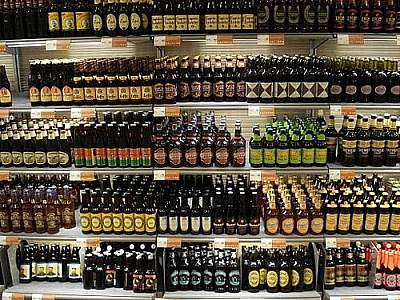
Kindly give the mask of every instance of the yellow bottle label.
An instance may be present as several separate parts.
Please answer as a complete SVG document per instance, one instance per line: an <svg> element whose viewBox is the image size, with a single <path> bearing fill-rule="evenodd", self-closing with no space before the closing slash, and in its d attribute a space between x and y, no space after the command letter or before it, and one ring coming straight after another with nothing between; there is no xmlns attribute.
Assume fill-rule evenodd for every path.
<svg viewBox="0 0 400 300"><path fill-rule="evenodd" d="M80 87L76 88L74 86L73 91L73 97L74 101L84 101L84 89L82 88L78 88Z"/></svg>
<svg viewBox="0 0 400 300"><path fill-rule="evenodd" d="M49 31L51 32L60 31L60 22L59 13L57 12L48 12L48 23Z"/></svg>
<svg viewBox="0 0 400 300"><path fill-rule="evenodd" d="M126 101L130 99L129 94L130 90L129 87L118 87L118 96L120 100L124 100Z"/></svg>
<svg viewBox="0 0 400 300"><path fill-rule="evenodd" d="M123 216L124 227L124 231L127 233L131 233L135 231L134 220L134 213L124 213Z"/></svg>
<svg viewBox="0 0 400 300"><path fill-rule="evenodd" d="M308 218L301 218L297 220L297 226L296 224L297 231L301 234L307 234L309 229L309 222Z"/></svg>
<svg viewBox="0 0 400 300"><path fill-rule="evenodd" d="M118 88L114 87L108 87L106 88L107 92L107 97L109 101L117 101L118 99Z"/></svg>
<svg viewBox="0 0 400 300"><path fill-rule="evenodd" d="M278 218L267 218L266 225L268 235L269 234L276 234L278 232L279 228L279 222Z"/></svg>
<svg viewBox="0 0 400 300"><path fill-rule="evenodd" d="M167 31L175 31L176 29L176 24L175 15L164 15L163 18L163 22L164 30Z"/></svg>
<svg viewBox="0 0 400 300"><path fill-rule="evenodd" d="M300 275L296 270L292 270L291 275L291 280L292 286L298 286L300 282Z"/></svg>
<svg viewBox="0 0 400 300"><path fill-rule="evenodd" d="M143 86L141 87L142 95L142 99L145 101L149 101L153 99L153 91L152 86Z"/></svg>
<svg viewBox="0 0 400 300"><path fill-rule="evenodd" d="M278 282L278 273L275 271L268 271L267 274L267 285L272 288L277 286Z"/></svg>
<svg viewBox="0 0 400 300"><path fill-rule="evenodd" d="M62 93L61 89L55 86L52 86L51 90L52 102L62 102Z"/></svg>
<svg viewBox="0 0 400 300"><path fill-rule="evenodd" d="M332 231L336 231L337 227L337 214L326 213L326 222L325 226L326 230Z"/></svg>
<svg viewBox="0 0 400 300"><path fill-rule="evenodd" d="M111 31L115 30L117 26L117 22L116 18L114 14L107 14L106 19L107 29Z"/></svg>
<svg viewBox="0 0 400 300"><path fill-rule="evenodd" d="M253 30L254 28L254 15L252 14L243 14L242 17L242 29L247 30Z"/></svg>
<svg viewBox="0 0 400 300"><path fill-rule="evenodd" d="M390 230L395 231L400 231L400 214L397 214L393 213L391 217L390 226Z"/></svg>
<svg viewBox="0 0 400 300"><path fill-rule="evenodd" d="M304 271L304 284L309 285L311 285L313 283L314 279L314 274L312 269L310 268L305 268Z"/></svg>
<svg viewBox="0 0 400 300"><path fill-rule="evenodd" d="M253 270L249 272L248 276L248 280L250 287L258 287L260 282L260 276L259 271L255 270Z"/></svg>
<svg viewBox="0 0 400 300"><path fill-rule="evenodd" d="M290 278L288 272L284 270L280 270L279 273L279 283L280 287L284 287L288 286L289 282L290 282Z"/></svg>
<svg viewBox="0 0 400 300"><path fill-rule="evenodd" d="M229 28L229 14L218 14L217 21L218 19L218 29L221 30L228 30Z"/></svg>
<svg viewBox="0 0 400 300"><path fill-rule="evenodd" d="M102 217L103 229L104 232L112 232L113 230L113 214L110 212L106 213L102 213Z"/></svg>
<svg viewBox="0 0 400 300"><path fill-rule="evenodd" d="M141 87L139 86L131 86L130 89L130 99L134 101L140 101L142 98L142 94Z"/></svg>
<svg viewBox="0 0 400 300"><path fill-rule="evenodd" d="M62 31L74 31L75 29L75 23L74 16L74 12L61 12Z"/></svg>
<svg viewBox="0 0 400 300"><path fill-rule="evenodd" d="M196 31L200 30L200 15L188 15L188 30L191 31Z"/></svg>
<svg viewBox="0 0 400 300"><path fill-rule="evenodd" d="M92 87L85 87L84 90L84 94L85 100L90 101L94 101L96 98L96 88Z"/></svg>
<svg viewBox="0 0 400 300"><path fill-rule="evenodd" d="M155 232L157 228L156 227L156 215L155 213L153 214L145 214L145 230L147 233L151 233Z"/></svg>
<svg viewBox="0 0 400 300"><path fill-rule="evenodd" d="M4 87L0 89L0 93L1 99L0 97L0 102L4 104L10 104L12 102L12 98L10 90L7 88Z"/></svg>
<svg viewBox="0 0 400 300"><path fill-rule="evenodd" d="M230 14L230 30L241 30L242 28L242 15L240 14Z"/></svg>
<svg viewBox="0 0 400 300"><path fill-rule="evenodd" d="M106 101L107 99L107 91L106 87L97 87L95 90L96 100L99 101Z"/></svg>
<svg viewBox="0 0 400 300"><path fill-rule="evenodd" d="M327 148L316 148L315 151L315 163L320 164L326 164L327 160Z"/></svg>
<svg viewBox="0 0 400 300"><path fill-rule="evenodd" d="M113 213L113 228L115 232L119 232L123 231L124 227L123 218L123 214L121 213Z"/></svg>
<svg viewBox="0 0 400 300"><path fill-rule="evenodd" d="M216 14L206 14L205 17L205 30L217 30L218 28L218 19Z"/></svg>
<svg viewBox="0 0 400 300"><path fill-rule="evenodd" d="M91 223L91 213L80 213L80 222L81 230L84 231L91 231L92 228Z"/></svg>
<svg viewBox="0 0 400 300"><path fill-rule="evenodd" d="M127 30L129 27L129 18L127 14L123 13L119 15L118 20L119 28L122 30Z"/></svg>
<svg viewBox="0 0 400 300"><path fill-rule="evenodd" d="M315 156L315 152L314 148L303 148L302 151L302 162L306 164L313 164L314 162Z"/></svg>
<svg viewBox="0 0 400 300"><path fill-rule="evenodd" d="M76 27L77 31L90 30L91 28L91 13L89 12L77 12L75 13L76 21Z"/></svg>
<svg viewBox="0 0 400 300"><path fill-rule="evenodd" d="M294 222L293 218L287 218L282 221L282 228L281 228L283 233L288 234L292 234L294 229Z"/></svg>
<svg viewBox="0 0 400 300"><path fill-rule="evenodd" d="M388 214L380 214L379 217L378 226L378 230L385 231L387 230L389 225L390 215Z"/></svg>
<svg viewBox="0 0 400 300"><path fill-rule="evenodd" d="M100 15L96 14L94 14L92 19L93 21L92 20L93 24L93 27L94 31L100 31L103 27L103 20Z"/></svg>
<svg viewBox="0 0 400 300"><path fill-rule="evenodd" d="M311 222L311 227L313 231L313 232L317 234L322 233L324 225L324 221L323 218L314 218Z"/></svg>
<svg viewBox="0 0 400 300"><path fill-rule="evenodd" d="M51 97L51 89L47 86L45 86L41 88L40 93L40 97L42 102L51 102L52 98Z"/></svg>
<svg viewBox="0 0 400 300"><path fill-rule="evenodd" d="M377 215L374 213L368 213L366 214L365 223L365 230L372 231L374 231L376 227L376 221Z"/></svg>
<svg viewBox="0 0 400 300"><path fill-rule="evenodd" d="M278 147L277 152L277 164L279 164L283 165L288 164L289 160L289 149L279 149Z"/></svg>
<svg viewBox="0 0 400 300"><path fill-rule="evenodd" d="M30 103L31 102L40 102L40 92L38 88L36 87L30 87L29 92Z"/></svg>
<svg viewBox="0 0 400 300"><path fill-rule="evenodd" d="M350 214L339 214L338 229L342 231L348 231L350 228L350 218L351 220Z"/></svg>
<svg viewBox="0 0 400 300"><path fill-rule="evenodd" d="M92 231L94 232L98 232L102 231L102 214L100 213L94 213L96 214L91 214L91 219Z"/></svg>
<svg viewBox="0 0 400 300"><path fill-rule="evenodd" d="M176 30L181 31L187 31L188 29L188 20L187 15L176 15Z"/></svg>
<svg viewBox="0 0 400 300"><path fill-rule="evenodd" d="M152 16L152 31L155 32L163 31L163 16L159 15L155 16Z"/></svg>
<svg viewBox="0 0 400 300"><path fill-rule="evenodd" d="M62 91L63 97L63 101L66 102L72 102L73 100L74 95L73 93L73 89L69 86L64 86Z"/></svg>
<svg viewBox="0 0 400 300"><path fill-rule="evenodd" d="M145 232L145 218L144 213L140 213L140 214L135 213L134 216L134 223L136 232L142 233Z"/></svg>
<svg viewBox="0 0 400 300"><path fill-rule="evenodd" d="M352 217L352 221L351 226L352 230L357 231L361 231L363 226L364 216L364 214L357 213L353 213Z"/></svg>

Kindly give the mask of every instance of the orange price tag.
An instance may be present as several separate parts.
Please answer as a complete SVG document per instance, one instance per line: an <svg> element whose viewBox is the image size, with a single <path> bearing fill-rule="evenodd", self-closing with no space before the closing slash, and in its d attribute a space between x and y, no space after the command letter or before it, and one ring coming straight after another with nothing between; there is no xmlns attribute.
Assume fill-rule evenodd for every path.
<svg viewBox="0 0 400 300"><path fill-rule="evenodd" d="M7 236L6 239L6 245L17 245L19 241L19 240L18 236Z"/></svg>
<svg viewBox="0 0 400 300"><path fill-rule="evenodd" d="M274 45L284 45L285 43L285 38L284 34L271 34L269 37L269 44Z"/></svg>
<svg viewBox="0 0 400 300"><path fill-rule="evenodd" d="M286 246L286 239L273 239L272 242L272 247L275 248L285 248Z"/></svg>
<svg viewBox="0 0 400 300"><path fill-rule="evenodd" d="M18 293L12 293L12 300L24 300L24 294Z"/></svg>
<svg viewBox="0 0 400 300"><path fill-rule="evenodd" d="M239 239L235 239L237 238L233 239L226 239L225 242L225 247L228 248L234 248L238 249L239 247Z"/></svg>
<svg viewBox="0 0 400 300"><path fill-rule="evenodd" d="M175 180L175 181L180 179L180 174L179 170L165 170L165 180Z"/></svg>
<svg viewBox="0 0 400 300"><path fill-rule="evenodd" d="M166 36L165 39L165 46L180 46L181 44L181 36L179 35L173 35L169 36Z"/></svg>
<svg viewBox="0 0 400 300"><path fill-rule="evenodd" d="M221 34L217 35L217 44L233 44L233 35L231 34Z"/></svg>
<svg viewBox="0 0 400 300"><path fill-rule="evenodd" d="M41 115L40 118L48 119L52 119L55 118L55 111L53 110L42 110L40 114Z"/></svg>
<svg viewBox="0 0 400 300"><path fill-rule="evenodd" d="M336 246L339 248L346 248L350 247L350 239L348 238L337 238L336 241Z"/></svg>
<svg viewBox="0 0 400 300"><path fill-rule="evenodd" d="M96 109L94 108L82 108L81 113L81 117L86 118L92 118L96 117Z"/></svg>
<svg viewBox="0 0 400 300"><path fill-rule="evenodd" d="M262 116L271 116L275 115L275 108L273 107L260 107L259 110L259 115Z"/></svg>
<svg viewBox="0 0 400 300"><path fill-rule="evenodd" d="M343 180L352 180L355 176L355 171L351 169L347 170L348 169L344 169L340 170L340 178Z"/></svg>
<svg viewBox="0 0 400 300"><path fill-rule="evenodd" d="M5 43L0 43L0 52L6 52L7 50L7 44Z"/></svg>
<svg viewBox="0 0 400 300"><path fill-rule="evenodd" d="M179 116L180 114L180 107L178 106L168 106L166 107L165 108L165 116Z"/></svg>
<svg viewBox="0 0 400 300"><path fill-rule="evenodd" d="M181 248L182 242L181 238L168 238L167 243L167 247L170 248Z"/></svg>
<svg viewBox="0 0 400 300"><path fill-rule="evenodd" d="M47 40L46 43L46 49L47 51L54 50L69 50L71 47L71 41L70 39L67 39L63 40Z"/></svg>
<svg viewBox="0 0 400 300"><path fill-rule="evenodd" d="M362 34L351 34L348 36L349 42L350 45L355 45L364 44L364 35Z"/></svg>
<svg viewBox="0 0 400 300"><path fill-rule="evenodd" d="M274 181L276 178L277 177L276 170L263 170L261 175L262 181Z"/></svg>
<svg viewBox="0 0 400 300"><path fill-rule="evenodd" d="M356 115L356 106L342 106L341 109L341 114L344 115Z"/></svg>
<svg viewBox="0 0 400 300"><path fill-rule="evenodd" d="M82 181L94 181L95 179L95 172L93 171L82 171L80 175L81 182Z"/></svg>
<svg viewBox="0 0 400 300"><path fill-rule="evenodd" d="M86 241L86 246L88 247L92 247L94 248L99 246L100 244L100 239L98 238L88 238Z"/></svg>
<svg viewBox="0 0 400 300"><path fill-rule="evenodd" d="M126 48L128 42L127 37L113 37L111 41L111 46L117 48Z"/></svg>
<svg viewBox="0 0 400 300"><path fill-rule="evenodd" d="M0 118L7 118L9 115L9 109L0 109Z"/></svg>
<svg viewBox="0 0 400 300"><path fill-rule="evenodd" d="M55 296L54 295L44 294L46 295L42 295L42 300L55 300Z"/></svg>
<svg viewBox="0 0 400 300"><path fill-rule="evenodd" d="M10 172L8 171L0 171L0 181L9 181L10 179Z"/></svg>

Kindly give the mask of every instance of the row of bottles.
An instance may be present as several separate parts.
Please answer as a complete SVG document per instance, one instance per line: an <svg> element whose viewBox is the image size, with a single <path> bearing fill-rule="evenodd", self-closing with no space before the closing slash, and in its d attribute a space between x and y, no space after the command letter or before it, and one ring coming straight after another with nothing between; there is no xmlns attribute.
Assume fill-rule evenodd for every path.
<svg viewBox="0 0 400 300"><path fill-rule="evenodd" d="M399 77L397 61L381 58L377 59L346 57L337 58L321 57L311 57L297 56L291 57L287 55L278 56L274 55L269 56L260 55L247 57L246 98L249 103L293 102L291 103L303 102L310 103L314 102L347 103L367 103L371 102L378 103L398 103L400 99Z"/></svg>
<svg viewBox="0 0 400 300"><path fill-rule="evenodd" d="M241 291L241 274L238 254L236 249L227 248L223 249L213 248L209 246L200 244L188 244L178 248L167 249L166 272L166 290L171 292L179 290L184 291L190 290L197 291L203 290L208 291L213 291L219 293L237 293Z"/></svg>
<svg viewBox="0 0 400 300"><path fill-rule="evenodd" d="M102 180L102 188L91 189L87 188L81 192L82 205L80 209L80 218L82 233L129 234L173 234L221 234L258 235L260 231L260 212L256 203L257 193L253 187L248 187L247 177L239 176L235 185L233 176L228 176L224 182L222 176L216 176L214 184L212 175L201 177L186 176L179 182L169 181L163 182L155 181L149 176L118 176L114 177L112 187L108 175ZM236 211L238 204L240 209Z"/></svg>
<svg viewBox="0 0 400 300"><path fill-rule="evenodd" d="M46 281L53 282L57 281L62 282L80 282L82 278L81 271L80 256L79 252L80 248L76 246L72 246L68 244L63 244L60 248L60 244L29 244L24 240L19 243L17 251L17 258L16 262L19 270L19 282L25 284L30 283L33 281Z"/></svg>
<svg viewBox="0 0 400 300"><path fill-rule="evenodd" d="M324 166L327 162L327 143L324 130L325 122L323 115L322 109L318 118L313 119L296 116L293 118L286 116L281 120L274 116L271 123L265 124L265 132L263 137L261 131L259 124L253 125L253 133L249 143L249 158L251 167L272 167L276 166L284 168L289 166L296 167L301 166L305 167L318 166Z"/></svg>
<svg viewBox="0 0 400 300"><path fill-rule="evenodd" d="M375 289L379 289L383 288L390 291L396 290L400 290L400 284L398 280L400 276L400 264L399 253L400 245L395 241L387 241L379 243L374 241L373 245L377 248L378 254L376 260L376 267L375 271L374 286Z"/></svg>
<svg viewBox="0 0 400 300"><path fill-rule="evenodd" d="M347 248L332 248L326 249L326 256L324 272L324 289L333 289L337 287L347 286L348 287L358 286L365 287L368 285L371 268L372 253L370 247L367 245L362 246L360 242L356 242L355 246Z"/></svg>
<svg viewBox="0 0 400 300"><path fill-rule="evenodd" d="M265 290L269 293L275 293L280 292L284 293L310 291L315 290L316 284L316 276L312 245L311 243L308 247L301 245L297 248L292 246L288 246L284 249L279 249L275 248L269 249L261 248L256 246L250 247L242 246L242 289L253 293Z"/></svg>
<svg viewBox="0 0 400 300"><path fill-rule="evenodd" d="M370 166L379 167L384 166L395 167L398 161L399 143L399 135L397 125L397 117L387 114L380 116L373 114L369 117L358 114L357 118L349 116L344 116L342 127L338 134L338 144L337 159L342 165L347 167L360 166ZM331 125L330 133L335 133Z"/></svg>
<svg viewBox="0 0 400 300"><path fill-rule="evenodd" d="M155 293L157 289L157 278L155 258L155 245L148 243L101 243L100 246L93 249L90 247L86 248L84 259L84 266L82 274L83 286L84 289L90 289L103 290L107 288L122 288L125 290L133 290L134 293Z"/></svg>
<svg viewBox="0 0 400 300"><path fill-rule="evenodd" d="M19 177L15 178L10 182L3 182L0 192L0 228L1 232L26 233L41 233L54 234L59 232L61 228L68 229L76 227L75 210L80 201L79 188L76 184L69 182L67 177L62 179L56 179L50 176L44 177L27 176L23 178Z"/></svg>

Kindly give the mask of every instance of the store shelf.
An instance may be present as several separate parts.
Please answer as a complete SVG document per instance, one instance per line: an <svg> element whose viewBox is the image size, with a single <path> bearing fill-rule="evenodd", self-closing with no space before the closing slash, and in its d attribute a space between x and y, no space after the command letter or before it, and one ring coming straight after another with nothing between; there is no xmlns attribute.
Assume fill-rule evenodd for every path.
<svg viewBox="0 0 400 300"><path fill-rule="evenodd" d="M153 168L131 168L133 167L125 168L78 168L74 167L66 168L23 168L25 167L18 168L13 167L9 168L2 168L1 171L8 171L12 174L18 175L41 174L68 174L72 172L81 172L92 171L98 175L128 175L132 174L149 175L153 175Z"/></svg>
<svg viewBox="0 0 400 300"><path fill-rule="evenodd" d="M400 291L387 291L383 289L373 289L369 287L342 287L338 288L334 288L333 290L325 290L324 292L323 299L339 300L344 297L349 297L354 300L391 300L393 296L400 296Z"/></svg>
<svg viewBox="0 0 400 300"><path fill-rule="evenodd" d="M218 293L203 291L179 291L175 292L166 292L162 299L198 299L196 300L205 299L242 299L240 300L249 299L294 299L311 300L322 299L319 293L315 291L311 291L296 293L267 293L266 291L262 291L258 293L251 293L247 291L242 291L238 293ZM159 300L157 297L155 300Z"/></svg>
<svg viewBox="0 0 400 300"><path fill-rule="evenodd" d="M29 284L20 284L11 287L5 290L5 293L15 293L27 295L30 298L32 294L53 295L57 299L73 300L82 299L104 300L107 299L130 300L134 299L137 300L148 300L154 298L154 294L139 294L124 290L121 288L111 288L103 290L85 290L82 283L75 283L45 282L33 282Z"/></svg>

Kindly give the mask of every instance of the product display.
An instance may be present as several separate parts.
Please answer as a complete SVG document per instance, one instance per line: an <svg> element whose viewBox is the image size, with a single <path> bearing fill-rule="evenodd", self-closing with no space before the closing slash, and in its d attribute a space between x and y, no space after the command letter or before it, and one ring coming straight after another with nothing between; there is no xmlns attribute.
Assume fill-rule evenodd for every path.
<svg viewBox="0 0 400 300"><path fill-rule="evenodd" d="M155 265L155 254L154 256L155 245L148 243L119 243L114 245L113 243L101 243L101 245L94 250L91 248L86 248L84 259L83 280L83 288L101 290L108 288L122 288L125 290L133 290L134 293L155 293L157 289L157 275Z"/></svg>
<svg viewBox="0 0 400 300"><path fill-rule="evenodd" d="M265 290L269 293L283 292L283 293L308 291L315 290L316 284L316 275L313 255L310 251L308 247L302 246L298 248L291 246L287 246L286 249L269 249L253 247L251 248L243 247L242 252L242 289L253 293Z"/></svg>
<svg viewBox="0 0 400 300"><path fill-rule="evenodd" d="M253 133L249 143L249 158L251 167L272 167L276 166L282 168L290 166L295 167L304 166L302 167L321 166L327 165L327 142L324 128L326 123L323 117L323 111L319 111L319 118L303 118L297 116L293 118L285 116L281 122L275 115L272 119L272 123L265 124L265 133L262 138L259 124L253 125Z"/></svg>
<svg viewBox="0 0 400 300"><path fill-rule="evenodd" d="M44 244L38 245L37 243L33 244L27 244L24 240L20 242L17 252L17 265L19 270L20 282L24 284L30 283L33 281L44 281L53 282L57 281L62 282L79 282L82 280L79 247L66 244L64 244L61 248L59 244Z"/></svg>
<svg viewBox="0 0 400 300"><path fill-rule="evenodd" d="M179 249L167 249L166 276L166 291L178 291L176 290L186 291L190 290L197 291L203 290L208 291L213 291L217 293L238 293L241 289L241 277L239 260L237 250L228 248L222 249L214 249L205 245L197 244L190 244Z"/></svg>
<svg viewBox="0 0 400 300"><path fill-rule="evenodd" d="M330 248L326 250L325 271L324 289L331 289L344 286L351 287L357 286L366 287L368 284L371 267L371 248L367 245L361 246L361 242L357 242L354 246L347 248Z"/></svg>
<svg viewBox="0 0 400 300"><path fill-rule="evenodd" d="M399 245L396 241L378 243L374 242L374 244L378 251L378 255L376 261L376 267L374 284L374 288L379 289L384 288L384 289L392 291L400 288L400 285L397 279L400 276L399 271Z"/></svg>

